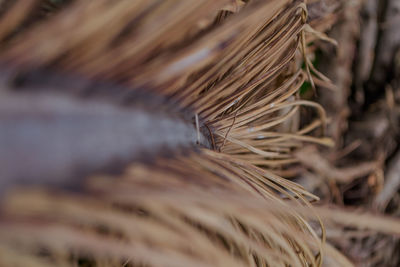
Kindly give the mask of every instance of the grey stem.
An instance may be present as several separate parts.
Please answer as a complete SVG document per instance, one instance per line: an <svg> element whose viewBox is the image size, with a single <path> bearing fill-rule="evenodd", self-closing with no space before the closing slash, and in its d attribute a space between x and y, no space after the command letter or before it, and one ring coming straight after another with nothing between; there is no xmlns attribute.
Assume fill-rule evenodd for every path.
<svg viewBox="0 0 400 267"><path fill-rule="evenodd" d="M15 185L53 185L65 187L75 187L80 181L83 175L89 174L120 163L125 164L133 160L144 159L161 151L167 151L181 147L191 147L195 145L197 138L197 132L193 124L182 120L177 117L155 110L150 111L143 108L133 106L125 107L97 99L88 100L57 93L52 93L48 91L14 92L3 91L0 95L0 193ZM204 135L201 140L206 142Z"/></svg>

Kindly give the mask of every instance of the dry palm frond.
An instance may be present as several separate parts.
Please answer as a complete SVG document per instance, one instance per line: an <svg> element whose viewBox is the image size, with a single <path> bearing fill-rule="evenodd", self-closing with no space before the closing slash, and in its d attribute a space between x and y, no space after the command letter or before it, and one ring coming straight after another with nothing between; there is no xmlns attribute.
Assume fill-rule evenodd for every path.
<svg viewBox="0 0 400 267"><path fill-rule="evenodd" d="M303 101L288 101L296 92L304 80L304 75L296 69L294 58L300 42L300 35L304 25L304 5L297 1L253 1L248 4L210 1L120 1L110 5L109 1L84 2L79 0L51 19L45 19L31 28L25 28L4 39L1 57L4 62L8 62L18 71L28 72L37 68L54 68L64 72L72 72L94 78L115 81L135 89L144 87L170 98L184 108L191 108L211 130L211 135L216 137L216 146L225 137L223 151L232 155L244 153L234 151L236 145L271 159L290 159L290 150L300 140L319 141L310 137L301 136L311 129L301 130L297 133L282 133L266 132L296 113L300 105L316 105ZM169 160L160 159L151 166L133 164L122 177L95 178L84 190L84 194L22 193L10 196L4 204L2 218L2 250L4 264L18 263L66 265L83 260L104 264L121 265L130 260L135 264L182 266L289 265L321 265L324 236L319 237L287 200L307 206L310 199L316 199L300 187L281 178L270 172L224 154L206 150ZM255 127L269 138L262 147L254 136L244 132L250 127ZM5 27L4 34L23 21L20 14L17 21ZM286 153L279 150L281 144L291 142ZM8 251L17 251L24 257L7 256ZM318 107L321 114L321 123L325 122L323 111ZM230 15L222 20L221 11Z"/></svg>
<svg viewBox="0 0 400 267"><path fill-rule="evenodd" d="M240 1L135 1L120 1L111 5L108 1L97 1L92 3L77 1L55 18L44 21L32 29L19 32L4 44L2 59L25 71L39 67L43 68L50 67L99 79L116 81L134 88L145 88L170 97L179 105L198 114L203 124L212 129L217 148L223 143L223 152L231 154L256 154L255 162L266 165L275 164L272 159L293 162L294 158L282 151L288 151L287 142L292 143L291 147L297 147L302 141L331 145L328 139L303 136L314 128L296 129L299 119L299 107L308 106L317 109L323 128L326 121L324 110L315 103L299 100L295 95L305 79L303 73L297 70L299 62L294 59L302 44L303 32L310 27L304 23L305 5L300 1L251 1L246 4ZM292 121L290 131L283 134L277 127ZM221 10L230 15L221 20Z"/></svg>
<svg viewBox="0 0 400 267"><path fill-rule="evenodd" d="M109 175L94 174L84 178L78 191L56 188L27 188L4 195L0 216L0 264L20 266L265 266L321 266L324 253L343 266L351 266L347 259L325 242L325 229L310 204L318 199L298 185L282 178L266 167L284 166L298 161L292 152L306 142L331 146L330 139L312 134L328 122L323 108L318 104L300 99L298 92L305 80L315 78L328 84L328 80L313 68L308 57L307 40L332 40L310 28L314 19L324 21L323 31L335 21L331 18L311 18L307 23L307 6L300 0L236 1L192 0L188 1L126 0L70 1L65 5L50 5L43 16L41 7L54 1L19 1L3 6L0 28L0 60L2 67L27 83L26 88L34 93L37 88L28 86L34 76L39 84L47 79L37 76L38 70L53 71L121 85L135 95L144 90L163 97L171 105L180 106L180 116L195 118L198 134L208 134L214 150L189 145L170 150L157 157L145 157L145 162L135 161L128 165L121 174ZM304 107L314 108L318 114L315 120L307 124L300 121L300 110ZM76 94L77 85L72 83L55 89L65 94ZM114 86L98 87L91 91L109 91L108 95L117 94ZM305 61L306 71L301 69L301 62Z"/></svg>
<svg viewBox="0 0 400 267"><path fill-rule="evenodd" d="M71 194L58 192L24 191L12 194L4 205L1 224L2 264L15 262L22 264L27 260L59 265L69 264L80 257L101 264L113 264L118 266L131 258L133 265L142 262L150 265L181 266L202 266L291 265L318 265L321 259L322 241L296 210L296 206L282 200L277 192L291 199L298 198L307 206L306 198L313 197L297 185L243 162L221 154L205 150L199 153L192 153L169 159L161 159L150 166L145 164L133 164L119 177L93 177L89 181L84 194ZM5 248L24 254L21 258L7 255Z"/></svg>

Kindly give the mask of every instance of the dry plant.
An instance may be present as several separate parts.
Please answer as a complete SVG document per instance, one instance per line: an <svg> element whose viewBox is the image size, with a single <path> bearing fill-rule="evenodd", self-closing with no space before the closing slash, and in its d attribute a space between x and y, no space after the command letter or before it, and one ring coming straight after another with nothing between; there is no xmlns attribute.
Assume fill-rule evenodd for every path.
<svg viewBox="0 0 400 267"><path fill-rule="evenodd" d="M335 88L328 78L314 68L308 56L315 50L314 40L336 43L324 34L337 20L336 12L342 8L342 1L331 1L331 7L323 1L284 0L220 1L176 1L138 0L58 1L20 0L1 2L0 35L0 53L3 99L8 102L22 95L26 98L24 114L35 119L40 117L37 107L45 105L37 96L57 93L57 98L71 98L74 104L66 103L62 113L48 113L61 121L74 110L85 111L84 106L102 100L114 106L124 106L128 112L142 111L159 116L160 112L174 120L191 125L198 141L197 145L183 139L173 121L171 131L182 141L167 148L163 147L168 142L167 133L153 125L160 122L152 117L146 119L150 126L138 132L144 136L159 132L152 140L162 140L157 145L153 142L143 149L131 152L136 157L116 173L90 172L79 178L78 186L67 187L55 177L64 175L57 159L49 159L59 173L51 173L52 185L37 178L34 186L18 185L3 191L0 218L0 264L6 266L322 266L353 266L350 261L326 241L324 220L328 226L337 225L400 235L400 222L382 217L311 206L319 199L299 185L279 176L300 161L296 150L309 143L330 147L334 143L324 135L328 119L321 105L301 98L299 92L304 82ZM17 120L20 103L1 111ZM314 113L312 121L303 121L301 113L306 108ZM94 118L89 117L69 127L82 127ZM51 141L40 144L45 152L52 152ZM2 176L3 184L13 184L14 180ZM138 136L131 136L137 144L146 139ZM81 161L97 158L94 151ZM84 86L76 81L83 77L87 81ZM19 168L19 162L14 162L13 171ZM109 141L117 139L111 131ZM82 104L81 98L93 100ZM79 142L79 135L69 145ZM117 86L124 87L122 95ZM23 175L32 175L27 169Z"/></svg>

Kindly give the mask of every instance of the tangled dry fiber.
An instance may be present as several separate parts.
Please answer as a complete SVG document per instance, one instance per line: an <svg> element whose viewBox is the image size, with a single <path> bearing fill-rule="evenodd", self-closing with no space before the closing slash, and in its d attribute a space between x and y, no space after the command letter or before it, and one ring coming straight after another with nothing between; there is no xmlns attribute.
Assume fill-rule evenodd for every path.
<svg viewBox="0 0 400 267"><path fill-rule="evenodd" d="M286 0L217 1L211 0L176 1L142 0L54 1L20 0L16 1L2 1L0 25L0 56L2 71L14 77L39 70L71 74L88 79L122 85L134 92L144 90L166 98L168 105L179 106L179 116L197 121L198 133L208 137L208 145L185 145L153 153L144 160L133 161L116 174L93 173L83 178L79 190L48 186L20 187L6 192L2 198L0 218L0 266L320 266L324 263L333 266L353 266L346 258L326 241L323 221L384 232L400 234L399 225L394 221L311 206L319 199L296 184L283 178L288 166L297 162L292 152L310 142L329 147L333 143L323 135L327 119L321 105L300 98L299 89L306 80L312 83L329 84L329 80L313 68L307 56L313 48L312 43L316 39L333 42L323 34L335 21L335 11L308 16L308 6L318 6L319 1ZM314 110L314 121L303 121L299 114L302 109ZM59 90L75 92L73 81Z"/></svg>

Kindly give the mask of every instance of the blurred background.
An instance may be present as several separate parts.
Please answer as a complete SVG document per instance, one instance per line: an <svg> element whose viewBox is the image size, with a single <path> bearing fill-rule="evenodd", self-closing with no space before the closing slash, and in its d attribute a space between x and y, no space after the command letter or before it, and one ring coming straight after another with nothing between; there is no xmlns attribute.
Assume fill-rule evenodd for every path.
<svg viewBox="0 0 400 267"><path fill-rule="evenodd" d="M318 44L313 55L314 66L331 79L336 88L329 89L319 86L315 95L307 84L302 94L304 98L315 99L324 106L331 120L328 128L329 135L334 138L336 145L333 149L320 149L309 147L302 151L298 157L307 168L301 168L299 182L322 198L322 202L335 204L356 211L368 211L400 217L400 52L400 0L353 0L345 1L325 0L323 1L309 1L309 16L316 16L324 12L332 12L331 17L340 16L336 24L326 33L338 42L338 47L322 42ZM346 254L363 266L400 266L400 241L395 237L378 235L367 232L355 232L350 229L331 228L327 236Z"/></svg>

